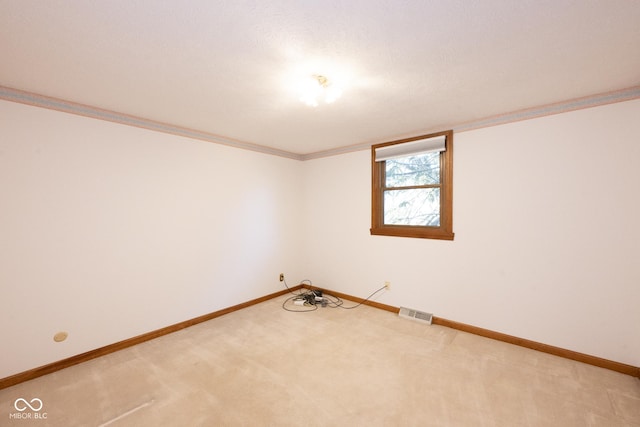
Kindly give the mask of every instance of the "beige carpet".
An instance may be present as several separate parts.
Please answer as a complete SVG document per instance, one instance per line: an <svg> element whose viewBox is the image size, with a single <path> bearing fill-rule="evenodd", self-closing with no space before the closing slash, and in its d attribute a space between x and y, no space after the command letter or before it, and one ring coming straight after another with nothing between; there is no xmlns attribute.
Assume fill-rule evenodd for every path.
<svg viewBox="0 0 640 427"><path fill-rule="evenodd" d="M374 308L362 306L354 310L323 308L307 313L288 313L281 308L284 296L196 326L5 390L0 390L0 426L426 426L604 426L640 426L640 379L438 326L423 325ZM13 405L22 397L37 409L39 398L43 407L37 412L27 408L21 414L46 415L46 419L18 419L10 416L18 412Z"/></svg>

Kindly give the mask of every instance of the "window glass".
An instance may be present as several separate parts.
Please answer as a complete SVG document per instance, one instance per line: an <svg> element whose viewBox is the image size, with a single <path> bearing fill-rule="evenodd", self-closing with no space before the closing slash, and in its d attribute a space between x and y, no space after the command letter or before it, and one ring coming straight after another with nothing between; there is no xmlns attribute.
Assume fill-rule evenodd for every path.
<svg viewBox="0 0 640 427"><path fill-rule="evenodd" d="M431 152L424 154L387 160L385 163L385 187L397 187L436 184L440 183L440 152Z"/></svg>
<svg viewBox="0 0 640 427"><path fill-rule="evenodd" d="M384 223L388 225L436 226L437 228L440 224L440 188L427 188L425 189L389 190L384 192Z"/></svg>

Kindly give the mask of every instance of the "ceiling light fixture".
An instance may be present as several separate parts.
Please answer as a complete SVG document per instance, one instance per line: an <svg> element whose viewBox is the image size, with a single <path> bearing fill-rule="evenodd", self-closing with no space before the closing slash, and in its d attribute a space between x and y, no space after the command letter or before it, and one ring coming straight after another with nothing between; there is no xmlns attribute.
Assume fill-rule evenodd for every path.
<svg viewBox="0 0 640 427"><path fill-rule="evenodd" d="M334 103L342 94L342 90L322 75L314 75L302 80L299 87L300 99L301 101L310 106L314 107L318 106L320 100L322 100L326 103Z"/></svg>

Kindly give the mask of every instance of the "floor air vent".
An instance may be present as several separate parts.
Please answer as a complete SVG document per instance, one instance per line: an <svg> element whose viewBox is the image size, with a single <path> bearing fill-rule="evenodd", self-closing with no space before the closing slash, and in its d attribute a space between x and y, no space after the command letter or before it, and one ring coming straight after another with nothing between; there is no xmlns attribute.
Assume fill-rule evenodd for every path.
<svg viewBox="0 0 640 427"><path fill-rule="evenodd" d="M433 315L430 313L423 312L407 308L400 307L399 316L405 318L422 322L431 325Z"/></svg>

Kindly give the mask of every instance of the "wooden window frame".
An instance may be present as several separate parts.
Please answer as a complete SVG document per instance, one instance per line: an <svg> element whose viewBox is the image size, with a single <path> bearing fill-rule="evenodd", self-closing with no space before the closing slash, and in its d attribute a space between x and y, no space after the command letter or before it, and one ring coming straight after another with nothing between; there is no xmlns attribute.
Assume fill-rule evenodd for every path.
<svg viewBox="0 0 640 427"><path fill-rule="evenodd" d="M454 240L453 223L453 130L440 132L378 144L371 146L372 182L372 223L370 231L371 235L375 235L450 240ZM384 225L384 205L385 161L376 162L375 155L376 148L410 142L445 135L445 151L440 153L440 169L441 173L440 196L440 226Z"/></svg>

